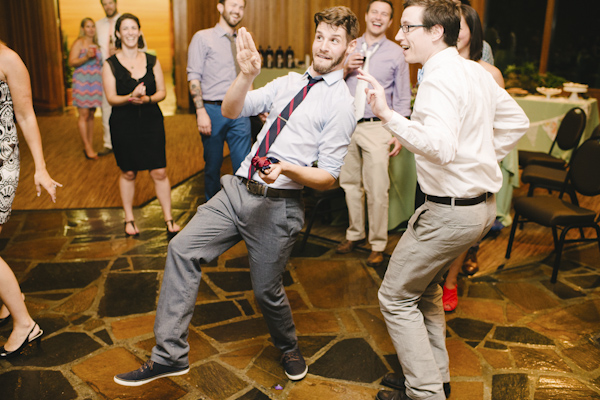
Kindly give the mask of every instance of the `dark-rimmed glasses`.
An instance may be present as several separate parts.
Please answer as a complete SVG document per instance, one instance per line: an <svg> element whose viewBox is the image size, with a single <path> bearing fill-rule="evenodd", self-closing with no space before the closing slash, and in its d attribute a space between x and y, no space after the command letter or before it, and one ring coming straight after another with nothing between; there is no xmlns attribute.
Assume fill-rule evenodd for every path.
<svg viewBox="0 0 600 400"><path fill-rule="evenodd" d="M427 27L427 25L401 25L400 28L404 33L408 33L410 32L412 28L425 27Z"/></svg>

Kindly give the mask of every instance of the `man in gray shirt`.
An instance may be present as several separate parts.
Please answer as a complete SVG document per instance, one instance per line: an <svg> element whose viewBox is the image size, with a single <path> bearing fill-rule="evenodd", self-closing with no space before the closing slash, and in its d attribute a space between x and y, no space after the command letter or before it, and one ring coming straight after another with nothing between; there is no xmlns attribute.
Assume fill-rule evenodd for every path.
<svg viewBox="0 0 600 400"><path fill-rule="evenodd" d="M188 50L188 62L187 69L190 92L196 109L198 129L201 135L204 149L205 173L205 195L207 201L220 190L220 172L223 160L224 141L227 141L234 172L238 169L242 161L250 149L251 139L249 118L229 119L221 115L221 104L227 90L239 72L235 57L236 28L241 22L244 15L246 0L220 0L217 6L220 16L219 21L215 27L197 32L193 37Z"/></svg>

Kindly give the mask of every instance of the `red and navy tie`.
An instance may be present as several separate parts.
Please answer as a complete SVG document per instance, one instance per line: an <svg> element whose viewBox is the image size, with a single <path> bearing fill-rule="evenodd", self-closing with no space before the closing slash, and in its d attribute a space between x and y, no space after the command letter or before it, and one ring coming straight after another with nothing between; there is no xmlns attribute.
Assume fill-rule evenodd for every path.
<svg viewBox="0 0 600 400"><path fill-rule="evenodd" d="M288 121L291 114L300 104L304 99L311 88L321 79L323 78L319 77L316 79L308 75L309 80L307 85L301 89L283 110L272 124L263 140L260 144L255 156L262 157L266 156L273 143ZM256 170L255 166L251 163L248 177L251 181L253 175Z"/></svg>

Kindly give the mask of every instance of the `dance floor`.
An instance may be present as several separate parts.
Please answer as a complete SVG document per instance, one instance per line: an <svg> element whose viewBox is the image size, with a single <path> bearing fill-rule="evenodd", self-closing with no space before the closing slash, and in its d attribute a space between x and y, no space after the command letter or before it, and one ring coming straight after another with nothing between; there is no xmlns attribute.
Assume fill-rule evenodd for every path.
<svg viewBox="0 0 600 400"><path fill-rule="evenodd" d="M147 359L154 344L153 325L168 244L159 204L154 200L134 210L142 235L138 238L124 237L122 211L116 208L16 211L0 234L0 254L13 268L19 280L31 314L45 332L40 346L29 346L19 358L0 361L0 399L92 399L345 400L374 399L384 373L400 368L377 302L377 291L387 265L375 269L366 266L367 248L342 256L333 251L346 227L316 226L304 252L296 248L283 279L292 306L301 348L309 366L308 376L300 382L289 382L279 364L280 353L273 347L251 290L246 248L242 242L202 269L203 275L189 334L191 373L170 379L161 379L139 388L122 387L112 381L112 375L134 369ZM453 399L467 400L550 399L600 399L600 267L598 245L571 247L565 256L557 284L548 282L553 257L539 253L533 258L523 258L500 271L488 270L474 278L460 278L458 309L447 317L447 335ZM202 174L194 175L173 190L174 217L184 226L203 199ZM506 248L492 241L488 251L501 254ZM0 344L5 341L11 327L0 328ZM551 240L548 231L537 242ZM395 233L391 238L395 244L402 233Z"/></svg>

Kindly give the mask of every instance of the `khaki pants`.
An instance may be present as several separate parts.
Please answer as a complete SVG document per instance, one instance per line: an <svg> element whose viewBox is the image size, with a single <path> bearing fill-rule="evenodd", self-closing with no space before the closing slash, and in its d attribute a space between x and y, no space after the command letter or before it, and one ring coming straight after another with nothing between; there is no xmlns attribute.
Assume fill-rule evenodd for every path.
<svg viewBox="0 0 600 400"><path fill-rule="evenodd" d="M388 193L390 184L388 172L390 147L388 143L392 135L382 127L382 122L361 122L353 133L339 178L340 186L344 189L349 213L349 227L346 233L346 240L357 241L366 237L365 228L366 224L365 211L365 196L366 194L369 229L368 241L372 247L372 251L384 251L387 244L388 213L389 203Z"/></svg>

